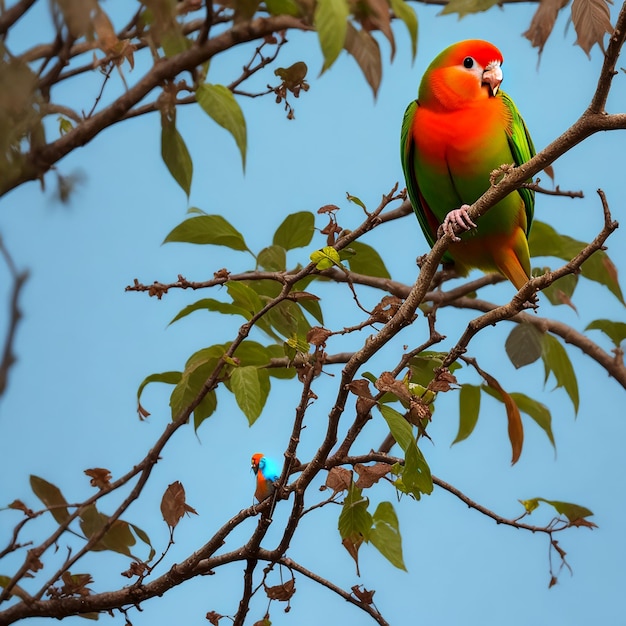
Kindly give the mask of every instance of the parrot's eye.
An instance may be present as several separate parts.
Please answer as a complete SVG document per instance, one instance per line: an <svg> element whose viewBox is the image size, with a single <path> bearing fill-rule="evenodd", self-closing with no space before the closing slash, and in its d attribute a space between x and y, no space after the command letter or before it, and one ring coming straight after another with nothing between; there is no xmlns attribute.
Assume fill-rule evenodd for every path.
<svg viewBox="0 0 626 626"><path fill-rule="evenodd" d="M470 69L474 66L474 59L470 57L466 57L463 61L463 64L465 68Z"/></svg>

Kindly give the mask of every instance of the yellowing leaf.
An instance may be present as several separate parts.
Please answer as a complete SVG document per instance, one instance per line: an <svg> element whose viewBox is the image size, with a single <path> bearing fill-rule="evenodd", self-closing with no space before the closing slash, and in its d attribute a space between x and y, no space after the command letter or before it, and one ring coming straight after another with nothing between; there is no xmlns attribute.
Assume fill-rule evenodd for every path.
<svg viewBox="0 0 626 626"><path fill-rule="evenodd" d="M416 11L404 0L391 0L390 3L392 9L396 16L404 22L409 32L411 43L412 59L415 59L417 50L418 28L418 21Z"/></svg>
<svg viewBox="0 0 626 626"><path fill-rule="evenodd" d="M320 250L313 252L310 256L311 261L316 264L316 268L319 270L329 269L335 265L340 265L340 257L338 252L332 246L326 246Z"/></svg>
<svg viewBox="0 0 626 626"><path fill-rule="evenodd" d="M493 6L498 3L498 0L451 0L446 3L443 9L439 14L440 15L455 13L458 13L460 19L466 15L485 11L489 9Z"/></svg>
<svg viewBox="0 0 626 626"><path fill-rule="evenodd" d="M344 46L346 36L349 12L349 5L347 0L318 0L315 11L314 18L314 25L317 31L320 44L324 58L322 73L331 67L336 60Z"/></svg>

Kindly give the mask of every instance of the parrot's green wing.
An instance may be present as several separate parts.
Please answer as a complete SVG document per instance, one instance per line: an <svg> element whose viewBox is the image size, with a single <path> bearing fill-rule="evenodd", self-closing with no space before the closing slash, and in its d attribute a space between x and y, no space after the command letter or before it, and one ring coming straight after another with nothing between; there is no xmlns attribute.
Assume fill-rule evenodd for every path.
<svg viewBox="0 0 626 626"><path fill-rule="evenodd" d="M504 92L500 92L501 97L509 110L512 118L511 131L510 136L507 132L507 138L516 167L530 160L535 154L535 149L531 138L525 123L512 99ZM525 188L521 188L517 190L523 200L525 207L527 219L527 234L530 229L534 213L535 195L535 191Z"/></svg>
<svg viewBox="0 0 626 626"><path fill-rule="evenodd" d="M424 234L431 248L437 239L436 232L428 218L429 213L432 218L432 223L438 223L431 210L420 192L417 176L415 169L415 160L414 156L415 146L412 136L411 130L416 110L419 105L417 101L412 101L408 106L404 115L401 132L401 161L406 183L408 195L414 211L417 217Z"/></svg>

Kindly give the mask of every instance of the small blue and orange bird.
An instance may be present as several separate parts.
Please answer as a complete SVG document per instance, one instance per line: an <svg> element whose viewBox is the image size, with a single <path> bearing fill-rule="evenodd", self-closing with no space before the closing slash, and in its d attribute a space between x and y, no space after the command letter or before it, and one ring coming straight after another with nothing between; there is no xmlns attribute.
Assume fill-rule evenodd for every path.
<svg viewBox="0 0 626 626"><path fill-rule="evenodd" d="M510 193L481 218L477 227L470 219L467 210L490 186L490 173L505 164L519 165L529 160L535 152L528 130L514 103L500 88L503 76L501 66L503 59L500 51L493 45L483 40L466 40L450 46L438 55L426 70L419 88L418 99L412 102L406 110L401 133L401 158L410 200L426 238L431 246L436 242L440 226L453 236L443 261L453 261L458 274L465 275L472 268L499 272L505 276L519 289L529 280L531 267L527 239L533 216L534 192L526 187ZM453 222L468 230L457 238L450 230Z"/></svg>
<svg viewBox="0 0 626 626"><path fill-rule="evenodd" d="M254 472L256 476L256 484L255 497L260 502L269 497L274 491L274 484L280 476L281 472L276 462L260 453L255 453L251 459L251 468Z"/></svg>

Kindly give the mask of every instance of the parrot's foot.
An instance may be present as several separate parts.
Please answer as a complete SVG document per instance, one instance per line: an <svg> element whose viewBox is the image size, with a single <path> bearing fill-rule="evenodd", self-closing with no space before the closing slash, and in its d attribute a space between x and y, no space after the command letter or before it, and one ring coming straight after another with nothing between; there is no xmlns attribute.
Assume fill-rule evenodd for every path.
<svg viewBox="0 0 626 626"><path fill-rule="evenodd" d="M471 219L468 213L470 206L465 204L458 209L449 212L446 216L438 231L438 236L440 237L444 234L448 234L453 242L459 242L460 238L455 233L452 226L457 225L466 231L478 227Z"/></svg>

